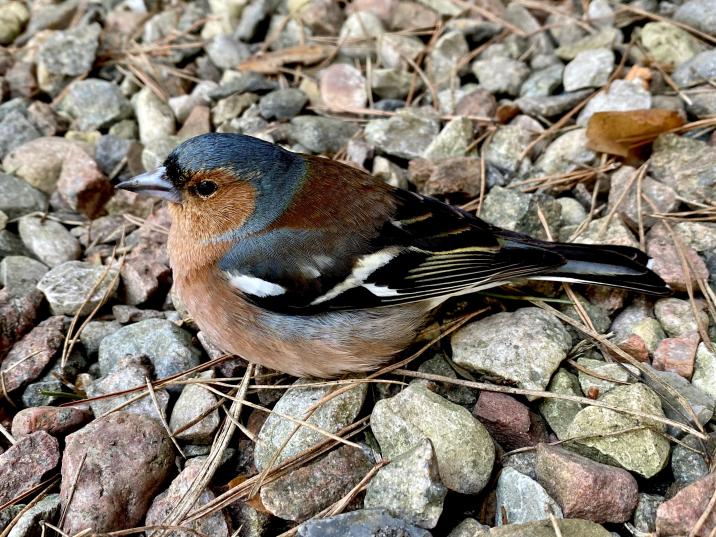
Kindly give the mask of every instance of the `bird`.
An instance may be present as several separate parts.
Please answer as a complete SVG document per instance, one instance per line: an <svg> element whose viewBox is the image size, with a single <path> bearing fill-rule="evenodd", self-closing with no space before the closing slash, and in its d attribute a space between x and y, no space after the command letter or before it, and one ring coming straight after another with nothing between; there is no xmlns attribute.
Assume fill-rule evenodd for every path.
<svg viewBox="0 0 716 537"><path fill-rule="evenodd" d="M473 293L521 279L562 281L604 285L656 296L668 296L672 291L651 268L651 260L641 249L625 246L548 242L491 225L469 212L428 196L389 185L360 169L323 157L292 152L274 143L241 134L209 133L185 140L172 151L160 167L116 184L117 188L166 200L172 221L167 244L175 289L192 319L208 339L222 351L297 377L332 378L376 369L399 356L433 318L435 310L449 298Z"/></svg>

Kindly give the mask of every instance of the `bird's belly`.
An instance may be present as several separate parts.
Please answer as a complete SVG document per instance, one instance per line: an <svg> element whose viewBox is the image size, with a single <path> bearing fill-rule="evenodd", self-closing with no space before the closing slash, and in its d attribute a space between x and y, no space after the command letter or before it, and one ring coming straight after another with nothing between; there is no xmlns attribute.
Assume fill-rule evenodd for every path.
<svg viewBox="0 0 716 537"><path fill-rule="evenodd" d="M183 285L177 280L177 290L185 306L198 326L212 342L225 352L238 355L250 361L297 376L329 378L348 373L375 369L392 358L410 344L424 324L428 313L425 305L415 304L365 310L343 311L301 316L278 314L256 307L232 292L219 292L192 280L192 286Z"/></svg>

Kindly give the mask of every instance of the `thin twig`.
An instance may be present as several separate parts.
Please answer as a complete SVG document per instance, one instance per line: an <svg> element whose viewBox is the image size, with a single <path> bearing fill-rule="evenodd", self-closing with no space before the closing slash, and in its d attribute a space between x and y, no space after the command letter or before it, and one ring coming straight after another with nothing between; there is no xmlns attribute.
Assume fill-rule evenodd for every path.
<svg viewBox="0 0 716 537"><path fill-rule="evenodd" d="M559 399L582 404L589 406L594 406L652 421L678 428L705 440L708 436L685 424L654 414L614 406L599 400L595 400L584 397L546 391L498 385L482 382L477 382L403 369L396 369L394 373L410 377L419 378L463 386L470 388L492 392L543 398Z"/></svg>
<svg viewBox="0 0 716 537"><path fill-rule="evenodd" d="M59 528L63 526L67 512L71 504L79 479L82 470L84 466L87 455L87 450L83 454L79 464L71 482L67 500L64 504L58 524Z"/></svg>
<svg viewBox="0 0 716 537"><path fill-rule="evenodd" d="M209 455L204 461L197 477L191 484L189 488L165 519L162 524L173 526L181 524L209 483L221 463L221 457L227 446L236 428L232 420L225 420L220 432L215 438ZM237 398L232 403L230 413L237 421L241 412L249 382L255 367L250 363L245 372L241 383L238 388ZM164 536L164 530L160 530L157 534L153 532L149 534L155 537Z"/></svg>
<svg viewBox="0 0 716 537"><path fill-rule="evenodd" d="M0 432L10 443L10 444L14 445L18 442L17 441L1 422L0 425ZM0 375L2 374L1 372ZM4 388L3 391L4 393Z"/></svg>
<svg viewBox="0 0 716 537"><path fill-rule="evenodd" d="M29 502L20 510L0 533L0 537L8 537L13 528L22 517L26 513L42 500L49 491L57 484L54 480L46 487L34 498Z"/></svg>
<svg viewBox="0 0 716 537"><path fill-rule="evenodd" d="M716 505L716 490L714 490L708 503L706 507L701 515L697 520L693 527L689 532L688 537L696 537L699 533L704 524L711 514L713 510Z"/></svg>
<svg viewBox="0 0 716 537"><path fill-rule="evenodd" d="M167 433L167 434L177 450L185 460L186 456L177 441L166 420L164 413L161 408L154 389L149 378L145 376L147 391L149 395L158 416L159 420Z"/></svg>

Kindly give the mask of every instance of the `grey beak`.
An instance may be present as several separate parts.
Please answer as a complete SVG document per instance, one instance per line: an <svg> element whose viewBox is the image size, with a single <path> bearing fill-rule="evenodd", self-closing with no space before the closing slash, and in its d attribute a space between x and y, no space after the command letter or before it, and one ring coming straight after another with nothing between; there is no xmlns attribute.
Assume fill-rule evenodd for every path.
<svg viewBox="0 0 716 537"><path fill-rule="evenodd" d="M174 186L166 177L165 172L165 168L162 166L151 171L139 175L117 184L115 188L131 191L143 195L157 197L171 202L178 203L182 202L180 194Z"/></svg>

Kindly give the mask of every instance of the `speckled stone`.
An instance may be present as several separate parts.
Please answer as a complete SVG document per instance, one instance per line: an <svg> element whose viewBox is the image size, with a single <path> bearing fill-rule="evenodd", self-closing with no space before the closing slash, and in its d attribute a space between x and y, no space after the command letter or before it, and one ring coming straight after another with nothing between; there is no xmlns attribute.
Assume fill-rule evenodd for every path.
<svg viewBox="0 0 716 537"><path fill-rule="evenodd" d="M454 333L451 339L455 363L472 371L494 375L513 381L521 387L540 390L546 387L552 374L563 360L572 343L570 335L558 319L539 308L523 308L513 312L498 313L468 324Z"/></svg>
<svg viewBox="0 0 716 537"><path fill-rule="evenodd" d="M300 384L310 382L305 379L300 379L295 382L293 387L285 392L262 427L257 439L254 456L257 469L262 470L271 465L275 465L309 448L325 439L324 435L317 431L300 426L294 422L281 417L279 414L306 421L326 431L334 433L353 422L364 402L367 391L367 384L363 383L357 384L350 390L324 403L307 418L306 414L311 407L335 389L331 386L325 387L310 387L302 388ZM281 452L276 453L290 435L291 438ZM292 435L296 427L298 430Z"/></svg>
<svg viewBox="0 0 716 537"><path fill-rule="evenodd" d="M371 428L379 443L384 456L391 458L397 457L409 450L424 438L429 438L434 446L441 480L448 489L467 494L476 494L485 486L490 475L494 460L494 445L484 426L463 407L450 402L420 385L412 384L397 395L377 402L371 415Z"/></svg>

